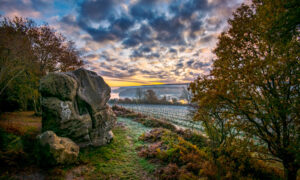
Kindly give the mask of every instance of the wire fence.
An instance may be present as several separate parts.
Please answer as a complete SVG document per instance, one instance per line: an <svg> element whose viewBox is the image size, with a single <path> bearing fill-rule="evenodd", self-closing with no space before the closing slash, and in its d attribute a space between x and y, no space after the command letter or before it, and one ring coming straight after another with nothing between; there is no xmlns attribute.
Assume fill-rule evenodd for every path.
<svg viewBox="0 0 300 180"><path fill-rule="evenodd" d="M144 104L118 104L118 106L121 106L127 109L131 110L135 112L144 114L153 117L166 120L180 127L198 130L199 131L203 131L203 129L200 123L201 122L197 122L193 121L192 116L191 110L189 106L184 106L164 105Z"/></svg>

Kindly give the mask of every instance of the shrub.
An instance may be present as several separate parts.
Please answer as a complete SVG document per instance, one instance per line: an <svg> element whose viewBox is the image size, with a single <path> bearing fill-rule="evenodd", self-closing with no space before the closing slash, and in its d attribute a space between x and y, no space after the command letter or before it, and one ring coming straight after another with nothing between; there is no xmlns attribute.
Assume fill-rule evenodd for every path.
<svg viewBox="0 0 300 180"><path fill-rule="evenodd" d="M16 170L21 169L30 165L36 164L38 158L37 154L36 142L35 137L36 139L37 132L36 130L32 131L28 131L21 136L7 132L0 128L0 164L1 170L6 171L12 171Z"/></svg>
<svg viewBox="0 0 300 180"><path fill-rule="evenodd" d="M211 172L207 173L207 169L202 165L209 166L207 165L214 166L209 160L207 154L196 146L180 137L175 133L163 128L157 128L159 129L154 129L147 133L141 136L140 139L152 144L142 148L139 154L144 157L149 158L155 158L159 160L163 163L170 164L164 168L160 169L158 173L161 179L166 179L174 177L170 175L172 171L177 180L180 177L182 179L194 179L201 176L207 177L210 176Z"/></svg>
<svg viewBox="0 0 300 180"><path fill-rule="evenodd" d="M282 173L277 169L267 166L265 162L259 160L253 157L253 153L250 150L246 145L247 141L240 139L234 138L226 143L222 144L215 149L210 149L209 152L215 152L215 157L211 155L216 163L218 167L218 173L221 177L225 177L228 179L238 179L242 177L253 179L279 179L282 177Z"/></svg>
<svg viewBox="0 0 300 180"><path fill-rule="evenodd" d="M191 142L192 144L196 145L200 148L206 147L208 145L208 141L206 137L197 132L194 132L188 129L184 130L182 129L180 129L175 132L187 141Z"/></svg>
<svg viewBox="0 0 300 180"><path fill-rule="evenodd" d="M259 161L253 157L251 151L243 147L245 147L239 139L227 145L223 144L223 145L214 150L206 146L201 149L197 146L186 140L177 134L169 130L161 128L151 130L151 131L140 136L140 140L150 143L140 149L139 155L146 158L155 159L165 166L158 170L157 174L160 179L193 179L202 177L206 177L210 179L238 179L242 178L247 179L280 179L283 173L274 168L268 167L263 161ZM186 136L184 132L185 138L198 139L196 142L203 142L202 136L194 135Z"/></svg>
<svg viewBox="0 0 300 180"><path fill-rule="evenodd" d="M180 174L179 171L179 167L175 164L170 163L169 165L168 163L168 165L164 167L159 170L158 170L157 174L159 178L159 179L166 180L171 180L178 179Z"/></svg>
<svg viewBox="0 0 300 180"><path fill-rule="evenodd" d="M127 109L117 105L113 105L112 108L112 109L117 116L123 116L129 113L132 113L132 111L128 110Z"/></svg>
<svg viewBox="0 0 300 180"><path fill-rule="evenodd" d="M138 118L138 117L133 120L137 122L138 122L146 126L146 127L161 128L170 129L168 130L175 131L176 129L176 128L172 123L165 121L159 119L146 117L147 118Z"/></svg>
<svg viewBox="0 0 300 180"><path fill-rule="evenodd" d="M177 164L171 163L166 166L159 169L156 173L156 175L160 178L158 179L167 180L177 180L175 179L184 180L195 180L200 179L192 173L188 171L184 168L180 168L176 165Z"/></svg>
<svg viewBox="0 0 300 180"><path fill-rule="evenodd" d="M0 165L2 170L6 169L10 167L16 167L19 163L20 162L24 162L26 155L23 149L23 143L21 138L20 137L13 134L8 133L1 129L0 130Z"/></svg>

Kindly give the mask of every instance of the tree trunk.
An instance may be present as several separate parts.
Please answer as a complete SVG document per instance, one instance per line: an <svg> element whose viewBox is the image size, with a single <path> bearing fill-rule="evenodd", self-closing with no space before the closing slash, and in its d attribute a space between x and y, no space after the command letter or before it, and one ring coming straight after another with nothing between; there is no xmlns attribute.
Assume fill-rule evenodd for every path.
<svg viewBox="0 0 300 180"><path fill-rule="evenodd" d="M298 167L296 167L296 165L291 162L285 162L283 163L284 167L284 172L285 180L295 180L297 179L297 175Z"/></svg>
<svg viewBox="0 0 300 180"><path fill-rule="evenodd" d="M34 95L33 97L32 95L33 100L33 104L35 113L36 115L38 113L37 109L37 105L35 99Z"/></svg>
<svg viewBox="0 0 300 180"><path fill-rule="evenodd" d="M12 81L22 73L25 71L23 70L22 70L17 73L10 79L8 81L0 91L0 97L1 95L8 86L10 83Z"/></svg>

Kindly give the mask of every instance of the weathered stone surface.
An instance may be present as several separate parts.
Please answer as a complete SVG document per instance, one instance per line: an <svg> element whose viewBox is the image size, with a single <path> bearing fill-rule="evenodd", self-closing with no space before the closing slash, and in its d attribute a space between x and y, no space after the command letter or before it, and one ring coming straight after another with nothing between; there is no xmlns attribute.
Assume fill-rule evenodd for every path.
<svg viewBox="0 0 300 180"><path fill-rule="evenodd" d="M77 93L80 99L81 99L91 106L91 108L95 113L104 108L110 97L111 90L110 88L105 82L102 77L98 76L95 72L89 71L86 70L81 68L68 74L74 77L77 81L79 85L79 87Z"/></svg>
<svg viewBox="0 0 300 180"><path fill-rule="evenodd" d="M42 160L46 161L48 161L43 163L48 163L52 165L65 164L70 164L76 162L79 152L79 146L74 143L71 139L57 136L53 131L47 131L37 136L39 137L37 137L40 147L40 155Z"/></svg>
<svg viewBox="0 0 300 180"><path fill-rule="evenodd" d="M40 91L42 95L42 96L49 97L56 97L62 100L73 100L76 94L76 90L78 86L76 80L63 73L49 73L46 77L41 80L40 85Z"/></svg>
<svg viewBox="0 0 300 180"><path fill-rule="evenodd" d="M75 71L64 73L51 73L42 79L40 85L40 91L42 95L42 131L53 130L58 136L68 137L78 144L81 148L90 145L97 146L104 145L112 140L111 130L115 124L116 118L110 107L106 104L110 97L111 89L100 76L93 72L83 69L79 69Z"/></svg>

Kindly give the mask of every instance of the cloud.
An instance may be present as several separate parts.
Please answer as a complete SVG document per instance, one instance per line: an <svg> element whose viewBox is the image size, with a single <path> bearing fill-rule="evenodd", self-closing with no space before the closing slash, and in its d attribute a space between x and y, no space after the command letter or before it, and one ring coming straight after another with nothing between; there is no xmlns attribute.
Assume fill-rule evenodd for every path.
<svg viewBox="0 0 300 180"><path fill-rule="evenodd" d="M86 24L82 24L83 29L89 33L93 38L93 40L100 42L121 40L125 37L126 33L127 30L133 25L133 21L126 17L121 17L123 18L116 19L113 21L111 23L108 27L103 27L95 28L91 27Z"/></svg>
<svg viewBox="0 0 300 180"><path fill-rule="evenodd" d="M182 33L185 27L185 26L178 18L174 18L170 20L165 17L158 17L149 22L151 26L154 29L157 34L155 39L164 44L179 44L184 45L185 43L184 39L183 38Z"/></svg>
<svg viewBox="0 0 300 180"><path fill-rule="evenodd" d="M180 63L176 64L176 67L179 69L184 67L183 63L182 62L178 62Z"/></svg>
<svg viewBox="0 0 300 180"><path fill-rule="evenodd" d="M112 15L116 9L115 10L115 6L121 1L117 0L84 0L79 6L80 8L79 13L79 17L80 21L84 21L84 23L91 23L89 22L94 21L98 22Z"/></svg>
<svg viewBox="0 0 300 180"><path fill-rule="evenodd" d="M125 47L134 47L140 44L141 43L145 44L145 43L153 41L151 33L152 33L151 27L145 24L141 24L140 27L140 28L133 30L129 32L128 33L127 37L125 37L122 43Z"/></svg>
<svg viewBox="0 0 300 180"><path fill-rule="evenodd" d="M218 35L227 27L227 20L231 15L235 8L241 4L244 0L87 0L75 1L71 0L65 1L53 0L55 1L37 0L0 0L0 11L9 16L16 15L33 17L40 21L48 21L51 26L55 28L69 39L75 41L78 48L84 52L85 66L86 67L109 79L119 79L138 82L165 82L170 83L191 81L201 74L204 74L208 72L214 57L212 51L216 44ZM65 3L67 4L57 8L57 4Z"/></svg>
<svg viewBox="0 0 300 180"><path fill-rule="evenodd" d="M161 55L157 52L152 52L152 50L148 47L147 46L145 47L141 46L141 47L137 49L132 51L132 53L130 57L132 58L136 58L143 57L147 59L159 58L160 56Z"/></svg>
<svg viewBox="0 0 300 180"><path fill-rule="evenodd" d="M51 3L46 1L32 0L0 0L1 7L0 5L0 11L5 12L5 16L13 18L13 17L17 16L21 16L31 18L37 18L41 17L41 9L47 10L49 6L53 5Z"/></svg>
<svg viewBox="0 0 300 180"><path fill-rule="evenodd" d="M177 53L177 50L172 48L170 48L169 51L171 53Z"/></svg>
<svg viewBox="0 0 300 180"><path fill-rule="evenodd" d="M203 69L201 68L206 67L210 66L210 63L206 62L196 61L192 59L186 62L186 66L193 69Z"/></svg>
<svg viewBox="0 0 300 180"><path fill-rule="evenodd" d="M77 26L76 18L77 17L71 14L69 14L67 15L62 17L60 21L64 24L75 26Z"/></svg>
<svg viewBox="0 0 300 180"><path fill-rule="evenodd" d="M154 4L157 2L153 1L144 1L142 0L140 1L132 6L131 6L130 10L130 14L138 20L151 19L155 17L155 9Z"/></svg>

